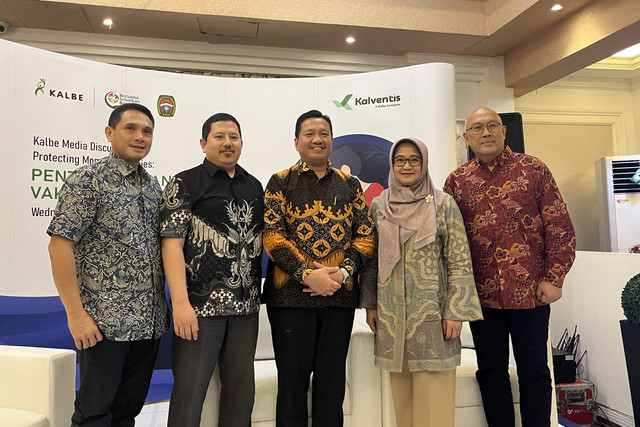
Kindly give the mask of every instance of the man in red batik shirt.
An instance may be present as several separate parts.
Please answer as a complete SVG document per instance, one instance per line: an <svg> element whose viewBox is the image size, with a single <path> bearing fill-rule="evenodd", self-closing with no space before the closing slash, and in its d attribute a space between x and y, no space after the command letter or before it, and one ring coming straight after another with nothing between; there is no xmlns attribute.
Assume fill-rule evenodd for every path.
<svg viewBox="0 0 640 427"><path fill-rule="evenodd" d="M450 173L443 190L455 197L464 219L472 256L475 280L485 320L470 323L476 349L478 368L476 375L481 391L486 418L490 427L514 427L515 417L508 368L510 334L518 372L520 395L520 409L523 427L542 427L550 425L551 398L552 388L547 359L547 346L550 305L561 297L563 281L575 258L575 234L566 206L550 171L542 161L529 155L513 152L504 145L506 129L497 113L489 108L478 108L466 120L464 139L477 157Z"/></svg>

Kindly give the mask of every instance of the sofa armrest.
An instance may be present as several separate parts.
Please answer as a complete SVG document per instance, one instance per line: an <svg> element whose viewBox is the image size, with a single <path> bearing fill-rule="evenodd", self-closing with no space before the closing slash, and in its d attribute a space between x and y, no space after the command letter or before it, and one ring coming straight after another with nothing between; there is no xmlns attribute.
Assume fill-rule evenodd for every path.
<svg viewBox="0 0 640 427"><path fill-rule="evenodd" d="M70 424L75 396L76 355L73 350L0 345L0 406L6 408L24 410L42 414L48 419L50 427L62 427Z"/></svg>

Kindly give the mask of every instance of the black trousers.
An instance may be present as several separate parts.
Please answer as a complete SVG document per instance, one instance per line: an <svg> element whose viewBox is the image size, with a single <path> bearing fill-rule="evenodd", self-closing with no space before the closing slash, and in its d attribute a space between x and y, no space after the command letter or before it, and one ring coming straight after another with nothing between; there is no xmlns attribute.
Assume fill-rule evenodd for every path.
<svg viewBox="0 0 640 427"><path fill-rule="evenodd" d="M218 426L223 427L250 427L255 394L254 361L258 330L258 313L247 315L198 318L198 340L185 340L174 334L172 344L172 365L174 380L169 409L168 427L199 427L202 409L208 387L216 365L219 365L221 388Z"/></svg>
<svg viewBox="0 0 640 427"><path fill-rule="evenodd" d="M470 323L476 351L478 366L476 377L480 387L486 419L489 427L513 427L515 423L513 400L508 371L509 355L509 336L510 334L517 368L520 396L520 410L523 427L544 427L550 425L552 389L551 380L547 357L547 345L550 309L549 305L528 309L493 309L483 307L484 320Z"/></svg>
<svg viewBox="0 0 640 427"><path fill-rule="evenodd" d="M276 411L276 427L307 427L309 415L307 405L310 377L313 372L312 393L312 427L339 427L343 425L343 415L342 408L345 392L345 366L354 317L354 309L333 307L312 309L306 308L273 308L268 307L267 311L271 325L274 349L278 374L278 391Z"/></svg>
<svg viewBox="0 0 640 427"><path fill-rule="evenodd" d="M160 340L121 341L112 341L104 339L92 347L78 352L80 372L80 388L75 399L75 410L72 416L72 426L111 427L127 427L134 426L134 420L144 405L158 351Z"/></svg>

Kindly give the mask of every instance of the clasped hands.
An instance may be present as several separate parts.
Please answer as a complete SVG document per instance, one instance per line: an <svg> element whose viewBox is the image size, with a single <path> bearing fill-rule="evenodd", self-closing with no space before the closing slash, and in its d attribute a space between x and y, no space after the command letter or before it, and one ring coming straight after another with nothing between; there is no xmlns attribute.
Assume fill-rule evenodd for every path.
<svg viewBox="0 0 640 427"><path fill-rule="evenodd" d="M338 266L331 267L325 266L318 262L314 262L314 270L310 273L307 276L303 283L306 287L302 291L308 293L312 296L331 296L342 287L342 282L344 277Z"/></svg>

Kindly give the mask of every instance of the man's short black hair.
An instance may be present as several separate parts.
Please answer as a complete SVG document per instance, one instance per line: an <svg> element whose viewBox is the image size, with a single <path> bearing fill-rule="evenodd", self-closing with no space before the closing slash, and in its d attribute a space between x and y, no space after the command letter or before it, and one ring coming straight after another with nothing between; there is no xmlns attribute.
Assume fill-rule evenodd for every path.
<svg viewBox="0 0 640 427"><path fill-rule="evenodd" d="M154 118L152 114L148 108L141 104L133 103L126 103L118 106L113 110L109 118L108 125L113 129L115 129L121 118L122 114L126 111L130 110L134 110L139 111L145 114L151 121L155 127L155 122Z"/></svg>
<svg viewBox="0 0 640 427"><path fill-rule="evenodd" d="M206 141L211 130L211 124L222 121L229 121L235 123L237 127L240 138L242 138L241 129L240 125L236 118L231 115L227 113L216 113L207 119L204 123L202 129L202 138Z"/></svg>
<svg viewBox="0 0 640 427"><path fill-rule="evenodd" d="M316 110L310 110L299 117L296 122L295 131L295 139L299 138L299 136L301 125L304 121L310 118L321 118L327 121L329 125L332 138L333 136L333 132L331 120L328 115L323 115L320 111Z"/></svg>

